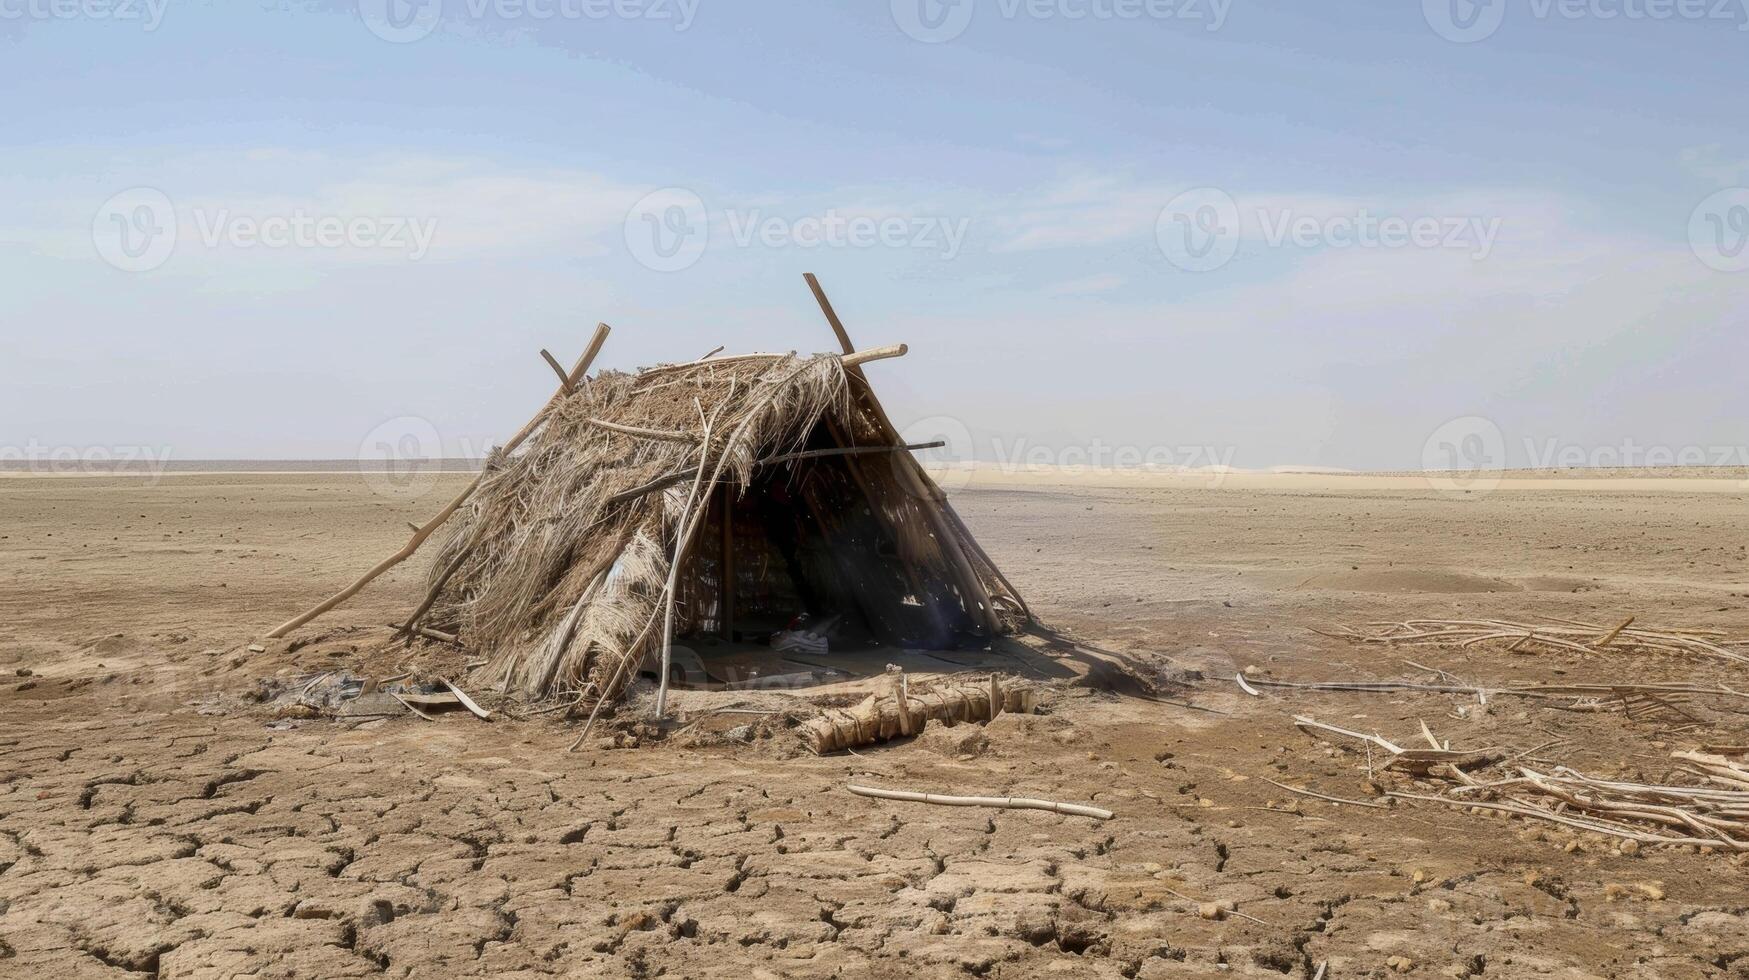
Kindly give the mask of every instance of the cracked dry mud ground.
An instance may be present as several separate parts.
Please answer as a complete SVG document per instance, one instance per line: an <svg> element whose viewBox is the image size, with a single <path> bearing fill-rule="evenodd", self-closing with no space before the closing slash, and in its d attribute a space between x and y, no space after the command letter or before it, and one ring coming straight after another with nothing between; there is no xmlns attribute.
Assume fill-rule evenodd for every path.
<svg viewBox="0 0 1749 980"><path fill-rule="evenodd" d="M774 747L563 752L573 733L559 724L393 721L356 729L319 720L276 732L250 711L203 716L191 704L287 665L236 658L253 634L398 546L399 520L429 511L448 484L418 500L375 497L356 476L231 476L0 482L0 977L252 978L646 976L1306 977L1325 960L1329 977L1396 976L1391 957L1419 976L1749 978L1749 890L1741 861L1683 851L1622 855L1601 839L1439 808L1355 809L1290 798L1264 777L1351 798L1363 795L1364 759L1298 734L1286 721L1295 712L1407 738L1422 719L1459 747L1569 740L1545 754L1591 773L1660 777L1681 737L1656 724L1509 704L1459 720L1457 698L1334 694L1251 699L1212 681L1184 696L1223 715L1100 695L1067 696L1050 716L1004 718L850 756L786 758ZM1254 663L1285 679L1415 676L1394 652L1354 648L1305 632L1305 624L1468 614L1641 620L1749 632L1744 496L1619 493L1604 485L1578 492L1506 492L1460 501L1431 494L1072 488L966 490L956 498L983 541L1051 623L1212 674ZM1497 653L1418 650L1416 661L1494 683L1598 676L1722 680L1732 673L1706 664L1510 658ZM1037 812L938 808L853 798L841 788L850 778L894 787L1091 800L1120 814L1107 824ZM335 616L337 624L379 624L412 601L420 568L408 568ZM1204 920L1176 894L1231 901L1256 919ZM1747 742L1743 715L1707 711L1709 740ZM1657 886L1622 898L1611 885Z"/></svg>

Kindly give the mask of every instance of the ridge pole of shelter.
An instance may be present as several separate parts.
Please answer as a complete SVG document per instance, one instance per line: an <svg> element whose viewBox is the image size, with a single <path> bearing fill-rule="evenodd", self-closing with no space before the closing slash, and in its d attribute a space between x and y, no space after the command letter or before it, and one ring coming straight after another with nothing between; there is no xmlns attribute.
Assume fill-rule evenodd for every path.
<svg viewBox="0 0 1749 980"><path fill-rule="evenodd" d="M483 470L464 490L433 518L415 530L410 540L401 550L385 559L350 585L308 611L281 625L265 636L270 639L278 639L318 618L351 598L377 578L414 555L431 535L452 517L483 483L486 474ZM612 329L606 324L598 323L590 344L567 377L562 378L559 389L525 426L505 443L501 451L507 455L512 452L537 429L551 410L581 382L601 350Z"/></svg>
<svg viewBox="0 0 1749 980"><path fill-rule="evenodd" d="M947 515L949 505L932 491L932 485L915 459L903 452L896 468L907 488L915 498L949 562L953 566L966 602L979 608L970 611L993 639L1001 632L992 601L981 579L961 545L958 534ZM887 442L903 445L903 440L887 415L860 365L847 363L844 369L859 381L874 419ZM857 350L842 322L816 277L811 273L804 273L804 278L838 340L844 355L854 354Z"/></svg>

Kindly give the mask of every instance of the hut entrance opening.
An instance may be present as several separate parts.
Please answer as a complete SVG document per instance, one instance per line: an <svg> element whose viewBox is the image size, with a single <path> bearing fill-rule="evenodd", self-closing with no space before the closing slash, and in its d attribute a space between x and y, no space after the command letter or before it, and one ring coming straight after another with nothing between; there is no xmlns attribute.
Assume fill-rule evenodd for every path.
<svg viewBox="0 0 1749 980"><path fill-rule="evenodd" d="M760 678L793 677L824 665L837 672L878 673L888 659L908 650L984 649L990 642L966 610L939 546L892 468L906 463L891 452L848 452L825 423L812 430L801 452L823 453L760 469L744 494L734 485L717 486L705 522L684 561L679 581L671 684L756 684Z"/></svg>

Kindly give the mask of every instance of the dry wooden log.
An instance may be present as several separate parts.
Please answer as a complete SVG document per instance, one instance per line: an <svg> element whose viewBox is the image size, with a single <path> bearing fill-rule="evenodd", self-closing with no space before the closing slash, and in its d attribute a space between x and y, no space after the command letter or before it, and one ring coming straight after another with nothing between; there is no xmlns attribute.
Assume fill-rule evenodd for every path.
<svg viewBox="0 0 1749 980"><path fill-rule="evenodd" d="M1013 809L1038 809L1069 815L1084 816L1102 820L1112 819L1116 814L1102 808L1030 798L992 797L963 797L881 789L849 784L848 790L856 795L880 799L941 805Z"/></svg>
<svg viewBox="0 0 1749 980"><path fill-rule="evenodd" d="M871 695L857 705L840 709L828 709L801 725L801 735L815 754L824 754L889 740L906 735L907 717L911 735L923 731L931 720L951 725L963 722L988 722L1000 711L1029 714L1037 705L1038 691L1028 684L1014 683L1006 686L998 712L991 711L989 687L985 686L965 686L917 692L908 690L903 715L896 698Z"/></svg>

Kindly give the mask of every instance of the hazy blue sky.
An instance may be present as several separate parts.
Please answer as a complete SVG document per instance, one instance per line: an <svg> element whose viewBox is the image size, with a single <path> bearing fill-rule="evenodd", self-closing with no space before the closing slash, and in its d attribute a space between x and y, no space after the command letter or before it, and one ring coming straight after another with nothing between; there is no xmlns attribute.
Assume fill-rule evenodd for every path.
<svg viewBox="0 0 1749 980"><path fill-rule="evenodd" d="M166 446L178 457L350 457L409 418L427 420L448 453L475 451L515 430L553 387L539 347L571 361L598 319L617 328L601 363L621 369L709 351L834 348L800 274L818 272L860 344L911 343L910 357L871 369L899 420L944 431L982 458L1040 447L1128 446L1182 463L1181 447L1212 447L1235 466L1419 467L1431 447L1483 436L1519 466L1553 445L1593 456L1625 445L1728 448L1749 444L1749 116L1744 109L1749 0L1298 2L1291 0L528 0L188 2L181 0L0 0L0 447Z"/></svg>

